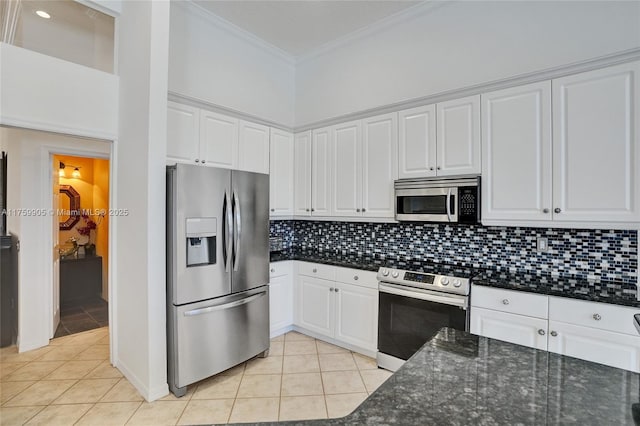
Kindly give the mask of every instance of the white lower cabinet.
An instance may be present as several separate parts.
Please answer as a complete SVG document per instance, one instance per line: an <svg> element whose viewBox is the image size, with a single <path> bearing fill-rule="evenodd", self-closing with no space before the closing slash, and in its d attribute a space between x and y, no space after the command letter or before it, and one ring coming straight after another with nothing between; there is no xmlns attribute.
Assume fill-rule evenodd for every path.
<svg viewBox="0 0 640 426"><path fill-rule="evenodd" d="M300 275L298 282L298 290L296 319L295 324L309 330L323 335L332 336L333 332L334 317L333 312L333 296L334 282L327 280Z"/></svg>
<svg viewBox="0 0 640 426"><path fill-rule="evenodd" d="M549 339L548 350L552 352L615 367L640 373L640 337L605 331L594 328L559 322L551 320L549 324Z"/></svg>
<svg viewBox="0 0 640 426"><path fill-rule="evenodd" d="M640 372L640 338L633 325L633 315L640 313L640 309L603 303L592 302L567 298L534 294L473 285L471 293L471 332L478 335L548 351L635 372Z"/></svg>
<svg viewBox="0 0 640 426"><path fill-rule="evenodd" d="M547 350L547 320L475 307L471 307L471 333L495 339L543 350Z"/></svg>
<svg viewBox="0 0 640 426"><path fill-rule="evenodd" d="M334 336L338 340L371 350L377 350L378 306L378 291L368 288L337 282L335 289L335 332Z"/></svg>
<svg viewBox="0 0 640 426"><path fill-rule="evenodd" d="M372 281L366 271L355 270L347 268L330 267L300 262L297 284L295 288L296 300L294 324L302 329L316 334L320 337L326 337L338 344L342 343L349 348L371 354L377 350L378 295L377 281ZM357 285L307 275L304 273L322 272L320 266L324 272L324 277L329 272L333 272L332 276L348 276L362 284Z"/></svg>
<svg viewBox="0 0 640 426"><path fill-rule="evenodd" d="M278 335L290 328L293 323L293 262L290 261L271 263L270 268L269 298L270 320L270 331L271 337Z"/></svg>

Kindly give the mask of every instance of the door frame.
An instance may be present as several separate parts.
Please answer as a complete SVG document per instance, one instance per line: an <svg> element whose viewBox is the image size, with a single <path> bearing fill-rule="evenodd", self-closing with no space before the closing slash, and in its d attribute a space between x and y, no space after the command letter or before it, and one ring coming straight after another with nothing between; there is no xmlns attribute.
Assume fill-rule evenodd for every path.
<svg viewBox="0 0 640 426"><path fill-rule="evenodd" d="M75 147L48 145L42 148L41 155L41 161L47 172L42 174L41 186L47 190L41 192L43 197L42 206L53 207L53 196L52 192L54 167L53 162L53 155L65 155L103 159L109 160L109 209L114 210L116 206L117 171L116 162L116 153L117 141L94 139L96 141L109 144L109 153L84 148L80 146ZM110 362L115 365L117 351L116 344L117 340L116 335L117 325L116 310L117 291L114 278L116 269L115 254L117 221L119 217L110 214L109 218L107 279L108 285L108 302ZM53 307L54 299L53 271L54 255L51 249L53 236L51 230L54 222L58 218L54 215L49 215L49 220L46 221L49 232L42 232L45 237L44 245L47 249L44 253L46 264L51 266L46 271L49 295L48 312L47 318L49 322L48 329L53 329L54 311Z"/></svg>

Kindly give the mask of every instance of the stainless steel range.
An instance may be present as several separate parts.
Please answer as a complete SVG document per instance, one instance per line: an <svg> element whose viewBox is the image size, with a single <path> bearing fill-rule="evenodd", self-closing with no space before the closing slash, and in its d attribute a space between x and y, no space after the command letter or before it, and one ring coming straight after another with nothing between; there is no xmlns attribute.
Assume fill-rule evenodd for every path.
<svg viewBox="0 0 640 426"><path fill-rule="evenodd" d="M473 270L440 264L408 265L414 270L407 270L382 267L378 270L377 278L379 282L379 317L377 362L379 367L395 371L444 326L465 331L469 331L469 305L470 279L473 275Z"/></svg>

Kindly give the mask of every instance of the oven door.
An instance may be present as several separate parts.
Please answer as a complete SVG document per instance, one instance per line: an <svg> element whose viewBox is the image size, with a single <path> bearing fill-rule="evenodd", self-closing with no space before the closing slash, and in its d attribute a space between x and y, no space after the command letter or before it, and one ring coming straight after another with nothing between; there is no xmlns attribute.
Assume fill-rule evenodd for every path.
<svg viewBox="0 0 640 426"><path fill-rule="evenodd" d="M396 204L396 219L410 221L453 222L458 222L458 187L446 187L444 188L397 189L395 192Z"/></svg>
<svg viewBox="0 0 640 426"><path fill-rule="evenodd" d="M385 354L404 360L409 358L428 341L437 334L442 327L448 327L468 332L468 319L467 298L463 296L451 295L380 282L379 287L379 310L378 351Z"/></svg>

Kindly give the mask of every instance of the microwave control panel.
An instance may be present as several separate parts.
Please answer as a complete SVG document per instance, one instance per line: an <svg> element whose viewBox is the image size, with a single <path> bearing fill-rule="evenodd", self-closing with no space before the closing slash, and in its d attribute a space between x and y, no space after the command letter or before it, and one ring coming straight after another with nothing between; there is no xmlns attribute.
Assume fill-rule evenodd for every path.
<svg viewBox="0 0 640 426"><path fill-rule="evenodd" d="M478 199L478 186L471 187L460 187L458 190L458 209L459 207L458 219L459 223L469 223L471 224L479 222L479 213L480 203Z"/></svg>

